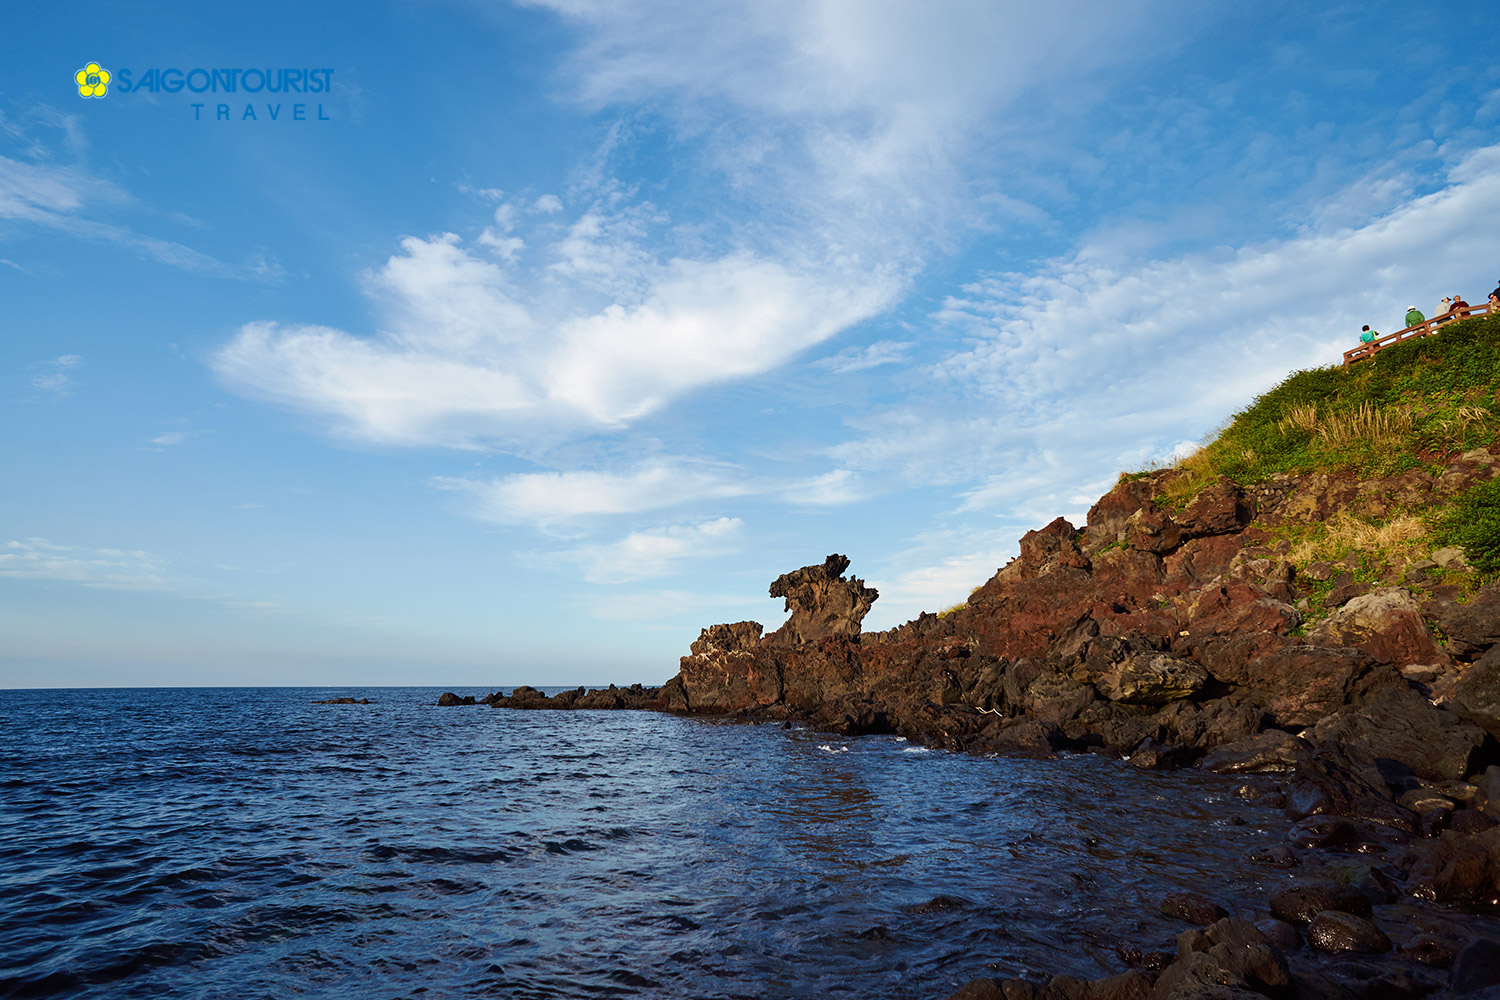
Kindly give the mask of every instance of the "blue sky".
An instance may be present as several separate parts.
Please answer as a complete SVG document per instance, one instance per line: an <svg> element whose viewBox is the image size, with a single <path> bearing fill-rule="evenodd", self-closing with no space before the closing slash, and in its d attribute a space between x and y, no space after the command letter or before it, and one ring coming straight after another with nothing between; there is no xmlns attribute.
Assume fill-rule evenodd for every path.
<svg viewBox="0 0 1500 1000"><path fill-rule="evenodd" d="M351 4L49 6L8 4L0 12L0 685L660 683L705 624L784 616L765 588L777 574L841 551L882 595L865 624L879 629L961 600L1013 554L1018 535L1062 513L1076 521L1120 471L1182 452L1291 370L1336 361L1364 323L1395 330L1405 309L1457 292L1480 302L1500 277L1493 227L1500 201L1500 87L1493 8L1474 4L1111 3L659 2L374 2ZM126 92L149 68L332 69L330 92L315 94ZM81 99L72 76L91 60L115 75L105 98Z"/></svg>

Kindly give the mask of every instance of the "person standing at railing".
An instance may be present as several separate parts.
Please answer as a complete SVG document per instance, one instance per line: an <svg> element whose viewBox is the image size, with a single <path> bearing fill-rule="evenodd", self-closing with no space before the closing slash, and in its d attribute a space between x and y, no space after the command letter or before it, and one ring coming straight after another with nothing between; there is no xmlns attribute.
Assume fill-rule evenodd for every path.
<svg viewBox="0 0 1500 1000"><path fill-rule="evenodd" d="M1462 314L1471 308L1469 304L1459 295L1455 294L1452 303L1452 307L1455 319L1464 318Z"/></svg>
<svg viewBox="0 0 1500 1000"><path fill-rule="evenodd" d="M1405 316L1405 326L1409 328L1425 322L1425 315L1413 305L1408 307L1408 310Z"/></svg>
<svg viewBox="0 0 1500 1000"><path fill-rule="evenodd" d="M1363 344L1368 344L1379 336L1378 332L1371 330L1370 325L1363 325L1359 340Z"/></svg>
<svg viewBox="0 0 1500 1000"><path fill-rule="evenodd" d="M1434 318L1434 327L1440 326L1451 320L1452 302L1452 297L1445 297L1442 301Z"/></svg>

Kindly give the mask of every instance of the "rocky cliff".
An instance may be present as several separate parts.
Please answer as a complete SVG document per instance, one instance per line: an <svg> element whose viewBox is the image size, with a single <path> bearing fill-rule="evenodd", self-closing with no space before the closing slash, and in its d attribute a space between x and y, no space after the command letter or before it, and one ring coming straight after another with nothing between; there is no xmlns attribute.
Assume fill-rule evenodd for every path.
<svg viewBox="0 0 1500 1000"><path fill-rule="evenodd" d="M1500 673L1500 587L1473 587L1460 551L1388 562L1378 553L1353 548L1337 561L1294 558L1292 537L1340 512L1429 503L1500 474L1500 449L1469 451L1438 470L1364 480L1286 475L1247 490L1219 480L1177 506L1165 500L1181 471L1171 469L1123 481L1093 506L1081 531L1061 518L1021 538L1019 555L974 592L967 604L942 617L927 615L890 631L858 634L858 621L876 595L859 581L841 577L848 561L838 556L779 578L771 593L787 593L793 617L770 636L754 621L705 628L662 695L661 707L684 712L746 712L803 717L844 733L888 731L956 749L1031 753L1108 748L1123 752L1162 747L1178 762L1270 730L1370 745L1382 738L1369 726L1369 706L1379 705L1382 726L1398 718L1411 732L1413 773L1426 780L1459 780L1494 754Z"/></svg>

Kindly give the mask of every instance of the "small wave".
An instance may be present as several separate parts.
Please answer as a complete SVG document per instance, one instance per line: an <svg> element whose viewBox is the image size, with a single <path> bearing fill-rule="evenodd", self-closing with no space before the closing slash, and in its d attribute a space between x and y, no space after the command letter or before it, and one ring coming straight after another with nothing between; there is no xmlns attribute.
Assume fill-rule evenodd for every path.
<svg viewBox="0 0 1500 1000"><path fill-rule="evenodd" d="M849 752L849 748L846 746L835 747L829 744L823 744L818 747L819 749L829 753L845 753Z"/></svg>
<svg viewBox="0 0 1500 1000"><path fill-rule="evenodd" d="M906 747L902 749L902 753L930 753L932 748L925 747Z"/></svg>

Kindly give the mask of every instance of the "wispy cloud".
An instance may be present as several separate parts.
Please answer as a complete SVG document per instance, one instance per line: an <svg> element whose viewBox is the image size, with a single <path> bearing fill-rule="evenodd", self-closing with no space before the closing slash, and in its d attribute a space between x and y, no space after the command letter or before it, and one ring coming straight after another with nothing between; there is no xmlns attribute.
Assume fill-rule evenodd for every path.
<svg viewBox="0 0 1500 1000"><path fill-rule="evenodd" d="M745 523L737 518L719 517L695 523L666 525L632 532L614 543L579 547L564 555L583 566L586 581L599 584L616 584L669 574L677 570L684 561L722 556L738 551Z"/></svg>
<svg viewBox="0 0 1500 1000"><path fill-rule="evenodd" d="M436 488L464 493L470 502L470 512L480 518L501 522L533 522L545 524L588 516L630 514L713 498L744 496L754 489L730 467L707 463L661 460L642 463L628 470L525 473L489 480L475 480L440 477L432 482Z"/></svg>
<svg viewBox="0 0 1500 1000"><path fill-rule="evenodd" d="M835 374L848 374L892 364L906 364L910 361L907 352L913 346L912 342L879 341L868 345L849 347L832 356L819 360L816 365Z"/></svg>
<svg viewBox="0 0 1500 1000"><path fill-rule="evenodd" d="M35 392L32 398L56 401L72 396L75 385L71 374L83 364L83 358L79 355L67 354L48 361L34 363L28 367L30 374L27 385Z"/></svg>
<svg viewBox="0 0 1500 1000"><path fill-rule="evenodd" d="M639 513L730 498L760 497L782 503L809 506L835 506L853 502L863 496L857 476L845 468L814 476L785 479L753 476L736 467L720 463L679 459L656 459L617 470L585 470L525 473L490 479L438 477L431 481L434 488L464 494L467 512L476 517L501 523L532 523L543 526L585 518Z"/></svg>
<svg viewBox="0 0 1500 1000"><path fill-rule="evenodd" d="M150 443L157 447L153 450L162 450L166 448L179 446L196 437L212 434L213 430L201 429L192 429L188 430L170 431L156 435L150 439Z"/></svg>
<svg viewBox="0 0 1500 1000"><path fill-rule="evenodd" d="M274 259L258 254L242 265L229 264L180 243L146 234L114 218L140 206L137 198L84 159L89 148L77 116L63 115L45 105L32 109L27 121L4 117L0 133L20 148L21 158L0 155L0 218L39 226L93 242L111 244L172 267L208 276L278 282L285 274ZM54 137L61 132L61 143Z"/></svg>
<svg viewBox="0 0 1500 1000"><path fill-rule="evenodd" d="M88 587L123 590L167 590L173 587L162 560L143 550L89 549L58 545L41 538L31 538L24 540L12 540L0 549L0 576L65 581Z"/></svg>

